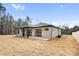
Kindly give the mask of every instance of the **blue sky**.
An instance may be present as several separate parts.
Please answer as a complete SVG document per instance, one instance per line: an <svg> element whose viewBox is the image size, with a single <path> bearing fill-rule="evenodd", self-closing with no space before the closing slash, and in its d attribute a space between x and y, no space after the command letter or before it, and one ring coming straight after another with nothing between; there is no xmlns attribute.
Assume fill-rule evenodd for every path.
<svg viewBox="0 0 79 59"><path fill-rule="evenodd" d="M70 4L66 3L60 4L62 3L3 3L3 4L6 8L7 9L6 12L12 14L10 15L14 15L13 16L16 21L19 17L23 19L27 16L29 16L31 19L33 24L35 24L39 22L42 22L52 24L56 26L61 25L67 24L71 27L77 24L79 24L79 4L75 3L74 4L72 3Z"/></svg>

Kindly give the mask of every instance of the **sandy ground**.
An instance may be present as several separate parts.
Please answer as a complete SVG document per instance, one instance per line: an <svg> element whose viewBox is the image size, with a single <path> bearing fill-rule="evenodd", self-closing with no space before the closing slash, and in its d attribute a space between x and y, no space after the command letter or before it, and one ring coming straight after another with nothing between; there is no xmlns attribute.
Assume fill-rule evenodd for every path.
<svg viewBox="0 0 79 59"><path fill-rule="evenodd" d="M21 37L17 37L13 35L0 35L0 55L3 56L1 55L6 56L21 56L19 55L24 56L28 56L26 55L33 56L70 56L74 55L75 56L79 55L79 44L75 41L73 37L68 35L67 36L63 36L63 37L59 39L60 38L55 38L49 41L45 41L37 40L30 39Z"/></svg>

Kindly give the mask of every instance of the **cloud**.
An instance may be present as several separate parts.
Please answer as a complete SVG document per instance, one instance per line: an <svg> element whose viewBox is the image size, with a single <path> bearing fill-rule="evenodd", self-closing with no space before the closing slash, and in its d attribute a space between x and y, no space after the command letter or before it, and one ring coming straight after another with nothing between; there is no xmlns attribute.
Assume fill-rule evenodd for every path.
<svg viewBox="0 0 79 59"><path fill-rule="evenodd" d="M79 21L72 21L68 23L60 22L62 23L56 22L52 22L52 25L54 25L58 27L61 25L61 26L65 25L70 27L68 28L71 28L75 26L75 25L79 25Z"/></svg>
<svg viewBox="0 0 79 59"><path fill-rule="evenodd" d="M52 25L58 26L61 25L57 22L53 22Z"/></svg>
<svg viewBox="0 0 79 59"><path fill-rule="evenodd" d="M60 5L61 8L65 6L61 5Z"/></svg>
<svg viewBox="0 0 79 59"><path fill-rule="evenodd" d="M11 4L14 9L19 10L24 10L24 6L17 4Z"/></svg>
<svg viewBox="0 0 79 59"><path fill-rule="evenodd" d="M71 25L70 23L69 26L72 27L76 25L79 25L79 21L71 21Z"/></svg>

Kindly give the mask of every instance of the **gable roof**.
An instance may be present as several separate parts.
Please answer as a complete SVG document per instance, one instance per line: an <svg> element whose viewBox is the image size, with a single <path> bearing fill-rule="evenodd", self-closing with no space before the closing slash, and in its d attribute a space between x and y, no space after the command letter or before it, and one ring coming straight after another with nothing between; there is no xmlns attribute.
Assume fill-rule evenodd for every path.
<svg viewBox="0 0 79 59"><path fill-rule="evenodd" d="M41 23L39 23L35 25L31 25L19 27L19 28L23 29L21 28L36 28L47 27L52 27L56 28L61 29L61 28L54 26L50 24L39 22Z"/></svg>
<svg viewBox="0 0 79 59"><path fill-rule="evenodd" d="M40 22L40 23L37 24L37 26L45 26L50 24Z"/></svg>

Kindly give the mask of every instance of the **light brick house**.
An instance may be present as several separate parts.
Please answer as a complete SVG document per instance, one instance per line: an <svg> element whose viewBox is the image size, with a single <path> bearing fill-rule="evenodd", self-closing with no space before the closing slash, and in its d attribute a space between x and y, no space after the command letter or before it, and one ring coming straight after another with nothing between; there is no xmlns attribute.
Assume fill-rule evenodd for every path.
<svg viewBox="0 0 79 59"><path fill-rule="evenodd" d="M44 23L40 23L36 25L24 26L18 28L18 32L17 36L27 37L36 39L47 40L51 40L49 39L59 36L57 35L61 35L61 29L55 26Z"/></svg>

